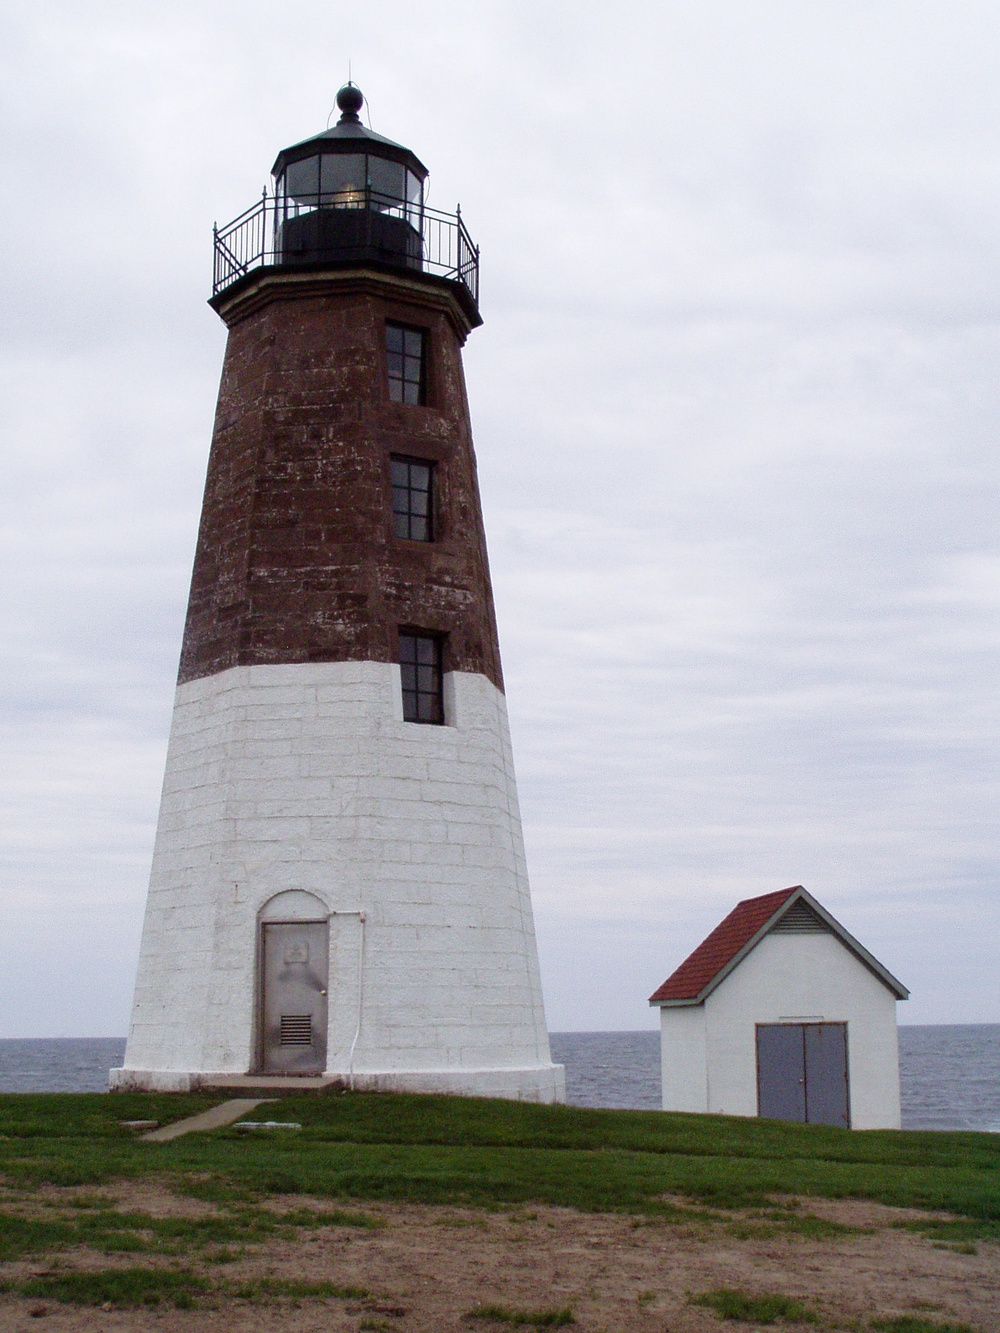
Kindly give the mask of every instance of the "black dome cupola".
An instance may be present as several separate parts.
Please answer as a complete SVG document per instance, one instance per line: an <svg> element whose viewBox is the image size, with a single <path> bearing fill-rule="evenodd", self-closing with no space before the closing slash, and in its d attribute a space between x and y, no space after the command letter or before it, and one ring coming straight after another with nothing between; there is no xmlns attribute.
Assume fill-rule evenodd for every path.
<svg viewBox="0 0 1000 1333"><path fill-rule="evenodd" d="M403 166L414 176L421 187L429 172L411 150L376 133L363 125L359 113L364 104L363 94L355 84L349 82L338 91L336 102L341 114L340 119L332 128L279 152L272 169L272 175L279 181L291 164L329 155L358 155L370 157L376 162L393 163ZM388 193L396 193L399 174L376 166L371 183L376 189L380 185L390 186ZM414 198L415 186L404 183L400 197Z"/></svg>

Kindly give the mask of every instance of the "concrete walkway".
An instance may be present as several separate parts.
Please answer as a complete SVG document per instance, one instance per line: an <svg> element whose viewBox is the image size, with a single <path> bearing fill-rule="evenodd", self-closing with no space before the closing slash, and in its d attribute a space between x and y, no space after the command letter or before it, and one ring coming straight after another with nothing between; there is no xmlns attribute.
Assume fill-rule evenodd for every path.
<svg viewBox="0 0 1000 1333"><path fill-rule="evenodd" d="M251 1099L243 1098L229 1100L198 1114L153 1131L140 1135L144 1141L157 1142L167 1142L190 1132L205 1131L230 1125L261 1104L275 1100L271 1098L263 1098Z"/></svg>

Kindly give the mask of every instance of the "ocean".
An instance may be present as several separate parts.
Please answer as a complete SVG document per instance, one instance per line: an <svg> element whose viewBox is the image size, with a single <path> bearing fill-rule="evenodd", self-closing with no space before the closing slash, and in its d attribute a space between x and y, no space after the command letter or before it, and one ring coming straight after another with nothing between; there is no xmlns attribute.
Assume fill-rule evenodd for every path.
<svg viewBox="0 0 1000 1333"><path fill-rule="evenodd" d="M1000 1132L1000 1025L905 1026L899 1029L903 1127L913 1129L976 1130ZM566 1066L567 1101L582 1106L654 1109L660 1108L659 1035L656 1031L552 1033L552 1058ZM0 1039L0 1092L101 1092L107 1089L108 1069L123 1062L124 1038L89 1039Z"/></svg>
<svg viewBox="0 0 1000 1333"><path fill-rule="evenodd" d="M910 1129L983 1130L1000 1133L1000 1025L927 1026L899 1027L902 1125ZM555 1033L551 1035L553 1058L566 1066L567 1100L574 1105L658 1109L660 1105L659 1037L656 1031L590 1033Z"/></svg>

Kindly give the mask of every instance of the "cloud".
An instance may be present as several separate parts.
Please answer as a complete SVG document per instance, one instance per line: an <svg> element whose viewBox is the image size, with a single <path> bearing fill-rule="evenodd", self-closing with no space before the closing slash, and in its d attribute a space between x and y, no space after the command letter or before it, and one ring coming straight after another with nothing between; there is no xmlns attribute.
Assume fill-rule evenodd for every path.
<svg viewBox="0 0 1000 1333"><path fill-rule="evenodd" d="M908 1021L998 1020L997 921L997 550L996 525L998 101L992 64L1000 20L984 3L939 10L887 0L816 10L784 1L668 5L376 3L348 14L305 0L286 30L258 0L162 6L42 1L2 20L6 275L0 280L2 711L3 1026L9 1036L124 1031L224 330L206 306L211 228L254 200L278 148L322 126L350 58L378 130L411 145L432 168L433 203L462 208L483 253L484 328L470 338L466 358L550 1018L557 1029L650 1024L644 997L739 897L802 881L914 990Z"/></svg>

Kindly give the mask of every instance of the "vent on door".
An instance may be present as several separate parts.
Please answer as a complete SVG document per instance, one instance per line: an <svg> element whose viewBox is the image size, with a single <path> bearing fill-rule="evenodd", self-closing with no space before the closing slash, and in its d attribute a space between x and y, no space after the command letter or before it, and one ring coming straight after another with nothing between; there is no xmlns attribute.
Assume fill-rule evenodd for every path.
<svg viewBox="0 0 1000 1333"><path fill-rule="evenodd" d="M829 929L816 912L803 901L799 900L791 906L772 928L770 933L828 933Z"/></svg>
<svg viewBox="0 0 1000 1333"><path fill-rule="evenodd" d="M312 1042L312 1018L310 1014L298 1015L290 1015L282 1014L280 1018L280 1036L279 1040L281 1046L310 1046Z"/></svg>

